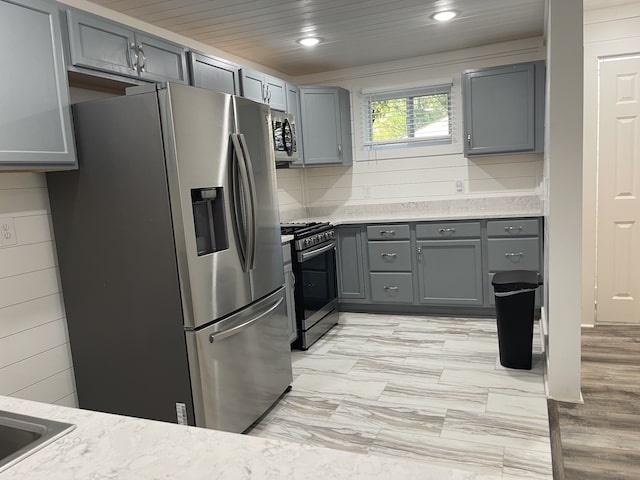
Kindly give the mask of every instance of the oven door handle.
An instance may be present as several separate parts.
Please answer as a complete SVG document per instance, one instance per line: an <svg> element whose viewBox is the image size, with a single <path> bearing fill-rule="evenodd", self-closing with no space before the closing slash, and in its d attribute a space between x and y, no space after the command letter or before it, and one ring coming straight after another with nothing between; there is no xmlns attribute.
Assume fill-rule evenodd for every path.
<svg viewBox="0 0 640 480"><path fill-rule="evenodd" d="M328 244L314 250L305 252L298 252L298 261L303 262L319 255L336 247L335 241L333 241Z"/></svg>

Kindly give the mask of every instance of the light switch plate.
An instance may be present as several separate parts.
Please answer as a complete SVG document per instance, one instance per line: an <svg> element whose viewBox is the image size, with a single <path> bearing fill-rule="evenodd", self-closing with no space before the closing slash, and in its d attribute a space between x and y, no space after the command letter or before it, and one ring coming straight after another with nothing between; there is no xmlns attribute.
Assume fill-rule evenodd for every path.
<svg viewBox="0 0 640 480"><path fill-rule="evenodd" d="M0 217L0 247L15 245L17 244L17 240L14 221L12 217Z"/></svg>
<svg viewBox="0 0 640 480"><path fill-rule="evenodd" d="M464 184L463 180L459 180L461 179L457 180L456 181L456 191L459 192L463 192Z"/></svg>

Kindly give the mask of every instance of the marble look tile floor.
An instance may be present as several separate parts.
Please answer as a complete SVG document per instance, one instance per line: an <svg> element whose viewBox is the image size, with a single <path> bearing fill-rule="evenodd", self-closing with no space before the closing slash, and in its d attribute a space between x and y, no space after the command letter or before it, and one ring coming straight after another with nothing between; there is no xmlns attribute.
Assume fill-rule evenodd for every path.
<svg viewBox="0 0 640 480"><path fill-rule="evenodd" d="M283 439L366 454L408 458L432 464L514 479L527 478L552 479L551 454L539 335L534 333L534 368L529 371L506 369L499 364L495 320L375 314L341 313L340 323L306 352L293 351L294 380L292 389L249 434L262 437Z"/></svg>

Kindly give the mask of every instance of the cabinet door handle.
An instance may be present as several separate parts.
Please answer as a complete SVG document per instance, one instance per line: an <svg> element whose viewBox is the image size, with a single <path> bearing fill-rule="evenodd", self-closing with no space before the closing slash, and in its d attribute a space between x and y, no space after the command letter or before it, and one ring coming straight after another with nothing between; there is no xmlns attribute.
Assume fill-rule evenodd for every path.
<svg viewBox="0 0 640 480"><path fill-rule="evenodd" d="M417 254L418 252L418 261L421 261L422 247L418 247Z"/></svg>
<svg viewBox="0 0 640 480"><path fill-rule="evenodd" d="M339 143L339 145L337 145L338 154L339 158L342 158L342 147Z"/></svg>
<svg viewBox="0 0 640 480"><path fill-rule="evenodd" d="M138 51L142 59L142 64L139 65L139 68L140 72L144 72L146 67L146 64L147 60L145 55L144 52L141 42L138 46Z"/></svg>
<svg viewBox="0 0 640 480"><path fill-rule="evenodd" d="M506 226L504 227L505 231L510 232L515 230L520 231L524 230L523 229L523 226L516 226L518 227L510 226Z"/></svg>
<svg viewBox="0 0 640 480"><path fill-rule="evenodd" d="M467 140L468 148L471 148L472 144L472 138L471 134L468 134L467 136Z"/></svg>
<svg viewBox="0 0 640 480"><path fill-rule="evenodd" d="M385 284L384 288L385 290L396 291L398 290L398 287L396 286L386 286Z"/></svg>
<svg viewBox="0 0 640 480"><path fill-rule="evenodd" d="M139 58L135 43L132 42L130 45L130 58L131 66L134 70L138 70L138 62Z"/></svg>
<svg viewBox="0 0 640 480"><path fill-rule="evenodd" d="M524 252L507 252L506 254L505 252L505 257L509 258L516 257L522 257L525 255Z"/></svg>
<svg viewBox="0 0 640 480"><path fill-rule="evenodd" d="M397 255L398 254L394 252L392 253L382 252L381 255L383 257L396 257Z"/></svg>
<svg viewBox="0 0 640 480"><path fill-rule="evenodd" d="M440 228L439 231L441 233L453 233L457 230L454 228Z"/></svg>
<svg viewBox="0 0 640 480"><path fill-rule="evenodd" d="M390 236L395 235L395 230L381 230L379 231L380 235L385 236Z"/></svg>

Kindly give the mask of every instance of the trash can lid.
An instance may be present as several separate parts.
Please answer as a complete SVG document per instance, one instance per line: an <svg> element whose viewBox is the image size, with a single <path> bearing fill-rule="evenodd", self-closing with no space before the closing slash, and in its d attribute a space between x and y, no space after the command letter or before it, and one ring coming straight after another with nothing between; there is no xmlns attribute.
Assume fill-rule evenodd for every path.
<svg viewBox="0 0 640 480"><path fill-rule="evenodd" d="M543 283L539 273L535 271L521 270L515 270L511 271L504 271L495 273L492 280L492 284L495 290L503 292L508 291L515 291L523 289L529 289L536 288Z"/></svg>

